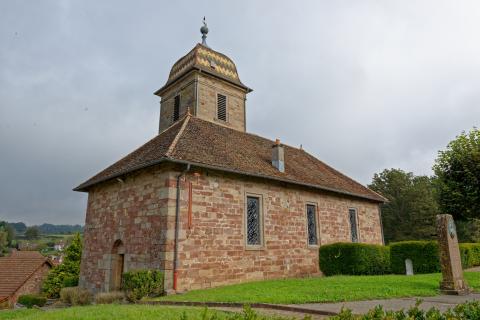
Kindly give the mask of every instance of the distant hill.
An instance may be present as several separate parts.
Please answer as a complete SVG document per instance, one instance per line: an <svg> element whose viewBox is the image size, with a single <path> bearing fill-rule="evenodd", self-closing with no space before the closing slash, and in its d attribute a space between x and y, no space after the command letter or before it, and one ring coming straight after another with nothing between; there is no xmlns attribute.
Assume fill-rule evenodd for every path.
<svg viewBox="0 0 480 320"><path fill-rule="evenodd" d="M14 228L16 234L22 234L26 231L27 227L25 223L21 222L16 222L18 223L7 223Z"/></svg>
<svg viewBox="0 0 480 320"><path fill-rule="evenodd" d="M83 233L83 226L79 225L57 225L45 223L41 225L36 225L39 229L41 234L69 234L78 232ZM26 232L27 227L25 223L21 222L15 223L9 223L15 230L17 234L22 234Z"/></svg>
<svg viewBox="0 0 480 320"><path fill-rule="evenodd" d="M44 224L38 226L41 234L67 234L79 232L83 232L83 226L76 224L78 225L56 225L44 223Z"/></svg>

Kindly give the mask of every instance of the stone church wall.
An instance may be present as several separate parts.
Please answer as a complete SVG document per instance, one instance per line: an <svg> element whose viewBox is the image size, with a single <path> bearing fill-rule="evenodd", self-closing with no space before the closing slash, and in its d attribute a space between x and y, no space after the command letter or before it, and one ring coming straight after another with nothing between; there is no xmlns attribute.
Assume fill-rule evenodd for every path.
<svg viewBox="0 0 480 320"><path fill-rule="evenodd" d="M321 274L318 264L318 246L308 246L307 239L306 203L315 204L317 208L317 223L320 245L340 241L351 241L348 208L357 208L360 242L382 244L378 204L367 201L261 180L197 169L192 169L181 183L178 290L182 291L262 279L317 275ZM124 248L124 270L151 268L165 270L165 288L172 289L172 277L176 191L176 177L179 173L178 168L158 166L127 175L123 182L115 181L100 184L89 192L80 281L80 285L95 292L109 290L112 267L112 252L115 241L121 240ZM247 193L261 196L263 204L263 223L264 245L260 248L251 249L246 247L245 232L245 201ZM190 183L192 192L191 215L189 211L189 193Z"/></svg>
<svg viewBox="0 0 480 320"><path fill-rule="evenodd" d="M173 237L174 220L170 221L168 215L170 208L175 208L175 189L168 185L172 179L170 172L154 167L130 174L123 178L123 182L115 181L103 183L91 190L89 194L84 235L84 248L82 254L80 285L94 292L103 291L108 291L110 287L114 244L117 240L121 241L125 252L124 257L124 271L147 268L164 269L166 264L171 265L172 256L167 253L173 251L172 243L166 240Z"/></svg>
<svg viewBox="0 0 480 320"><path fill-rule="evenodd" d="M254 280L315 275L321 274L318 263L318 246L309 246L307 240L306 203L315 204L317 208L317 225L320 245L342 241L351 242L348 208L357 209L359 237L359 242L379 244L383 243L378 204L352 198L329 194L268 182L211 172L202 172L199 176L190 175L182 188L182 201L179 255L180 268L178 278L179 290L188 290L212 287ZM257 249L246 248L245 229L245 200L247 194L259 195L263 203L263 221L264 245ZM192 215L190 229L188 225L188 182L192 182Z"/></svg>

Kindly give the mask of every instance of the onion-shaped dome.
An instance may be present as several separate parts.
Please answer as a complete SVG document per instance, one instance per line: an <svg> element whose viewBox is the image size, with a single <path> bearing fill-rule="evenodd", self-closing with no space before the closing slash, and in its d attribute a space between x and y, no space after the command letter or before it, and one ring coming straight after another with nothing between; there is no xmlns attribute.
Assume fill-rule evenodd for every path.
<svg viewBox="0 0 480 320"><path fill-rule="evenodd" d="M159 96L169 85L173 83L192 70L199 70L222 79L244 89L248 92L253 91L240 81L236 67L233 61L224 54L217 52L206 46L198 43L189 53L178 60L172 67L166 84L154 93Z"/></svg>

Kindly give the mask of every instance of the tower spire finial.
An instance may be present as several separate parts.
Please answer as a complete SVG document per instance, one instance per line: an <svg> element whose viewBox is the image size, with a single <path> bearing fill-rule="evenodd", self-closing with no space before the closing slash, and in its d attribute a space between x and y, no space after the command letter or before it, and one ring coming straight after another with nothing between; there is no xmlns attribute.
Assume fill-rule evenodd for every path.
<svg viewBox="0 0 480 320"><path fill-rule="evenodd" d="M202 45L209 47L208 46L206 42L207 35L209 30L208 29L205 17L204 15L203 21L203 25L200 29L200 31L202 34Z"/></svg>

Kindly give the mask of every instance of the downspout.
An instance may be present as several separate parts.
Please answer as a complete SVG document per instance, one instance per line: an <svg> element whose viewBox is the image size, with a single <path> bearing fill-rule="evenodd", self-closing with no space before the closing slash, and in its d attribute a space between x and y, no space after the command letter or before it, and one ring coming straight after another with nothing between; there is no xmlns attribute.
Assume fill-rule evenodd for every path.
<svg viewBox="0 0 480 320"><path fill-rule="evenodd" d="M378 208L380 223L381 232L382 244L385 245L385 240L383 227L382 214L382 204L378 204Z"/></svg>
<svg viewBox="0 0 480 320"><path fill-rule="evenodd" d="M190 169L190 164L187 164L186 169L180 173L177 177L176 182L176 198L175 221L174 245L174 252L173 275L173 290L177 290L178 265L178 247L179 239L178 241L179 236L180 218L180 180Z"/></svg>

